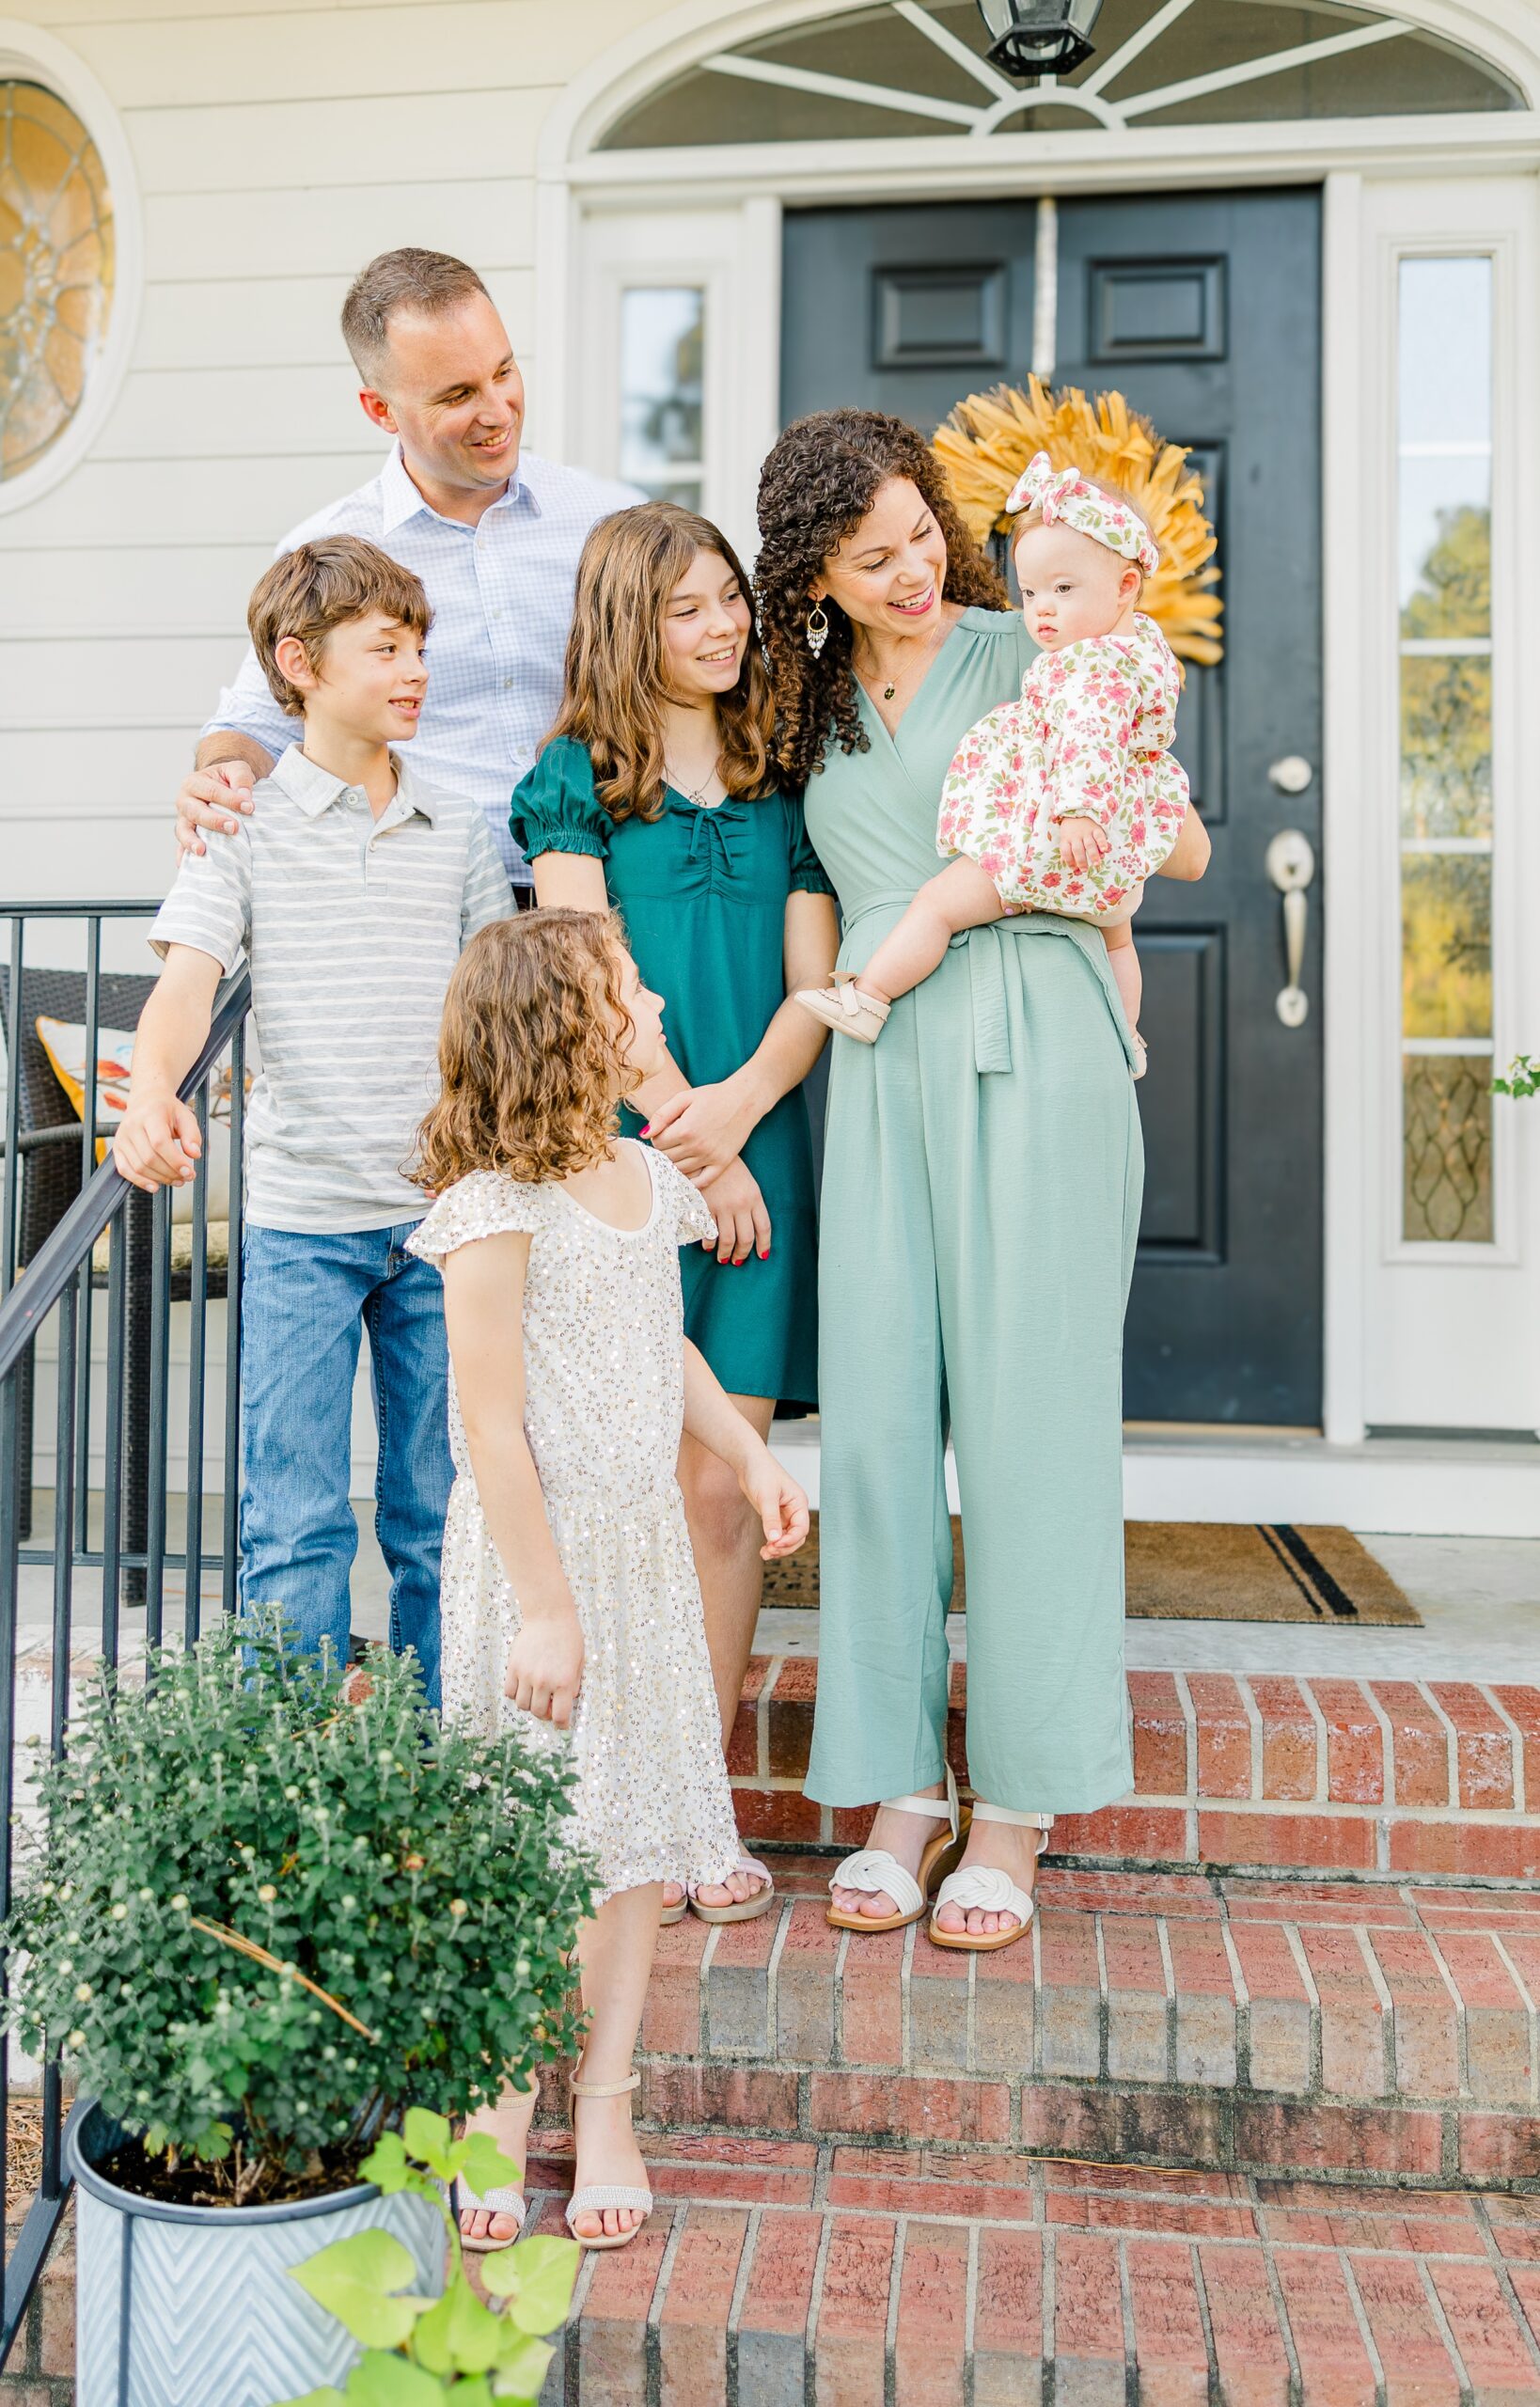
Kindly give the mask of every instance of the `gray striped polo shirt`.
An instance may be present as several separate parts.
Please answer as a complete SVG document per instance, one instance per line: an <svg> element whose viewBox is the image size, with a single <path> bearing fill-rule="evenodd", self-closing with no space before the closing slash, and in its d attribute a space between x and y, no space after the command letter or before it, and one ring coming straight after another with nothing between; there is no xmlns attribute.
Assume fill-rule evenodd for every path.
<svg viewBox="0 0 1540 2407"><path fill-rule="evenodd" d="M186 858L150 932L157 953L177 943L212 954L227 976L248 954L259 1064L246 1111L246 1216L256 1225L291 1232L342 1233L387 1227L421 1217L426 1198L402 1173L419 1122L437 1091L437 1038L448 983L463 946L479 928L511 913L511 890L479 804L428 789L397 752L398 793L377 821L364 794L317 766L292 745L254 790L255 810L233 837L212 836L204 856Z"/></svg>

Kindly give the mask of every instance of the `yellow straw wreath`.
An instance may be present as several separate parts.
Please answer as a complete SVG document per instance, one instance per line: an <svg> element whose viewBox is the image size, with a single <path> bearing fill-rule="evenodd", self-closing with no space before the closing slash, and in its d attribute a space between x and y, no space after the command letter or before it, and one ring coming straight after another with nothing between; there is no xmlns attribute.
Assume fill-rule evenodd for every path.
<svg viewBox="0 0 1540 2407"><path fill-rule="evenodd" d="M1218 541L1203 508L1202 483L1186 448L1162 441L1148 419L1133 410L1120 392L1102 392L1092 401L1079 386L1052 391L1032 374L1027 389L1002 385L960 401L934 437L933 448L941 462L964 522L980 543L1012 526L1004 503L1031 455L1043 448L1058 470L1071 465L1120 486L1146 514L1160 550L1160 565L1146 584L1139 606L1157 622L1178 657L1208 665L1221 658L1219 571L1212 562Z"/></svg>

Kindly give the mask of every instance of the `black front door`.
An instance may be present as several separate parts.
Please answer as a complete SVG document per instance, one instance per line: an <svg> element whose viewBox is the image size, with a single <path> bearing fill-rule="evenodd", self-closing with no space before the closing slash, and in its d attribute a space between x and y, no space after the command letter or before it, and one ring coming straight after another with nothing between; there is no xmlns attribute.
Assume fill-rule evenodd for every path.
<svg viewBox="0 0 1540 2407"><path fill-rule="evenodd" d="M1321 1411L1321 1151L1320 877L1310 889L1303 1026L1285 1027L1275 1006L1284 980L1281 904L1264 863L1273 835L1296 827L1320 856L1319 775L1300 794L1279 791L1268 770L1296 758L1318 770L1321 712L1319 513L1319 204L1312 190L1061 201L1057 210L1057 383L1122 390L1167 437L1193 447L1219 538L1226 654L1218 668L1189 668L1176 745L1214 842L1213 866L1198 888L1154 879L1136 923L1152 1066L1139 1091L1147 1151L1146 1195L1127 1340L1125 1407L1132 1419L1308 1425ZM1002 381L1024 384L1031 352L1038 204L1017 201L790 212L784 256L783 419L841 402L891 409L928 431L966 394Z"/></svg>

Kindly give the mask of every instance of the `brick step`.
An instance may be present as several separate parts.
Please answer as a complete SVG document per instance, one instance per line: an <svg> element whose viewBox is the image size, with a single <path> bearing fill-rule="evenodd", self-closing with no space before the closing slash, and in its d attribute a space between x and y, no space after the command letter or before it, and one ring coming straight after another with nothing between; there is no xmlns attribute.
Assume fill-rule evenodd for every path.
<svg viewBox="0 0 1540 2407"><path fill-rule="evenodd" d="M709 1927L691 1918L662 1934L643 2026L643 2116L663 2132L825 2142L945 2143L1026 2155L1202 2164L1246 2173L1513 2189L1540 2183L1540 1899L1532 1892L1374 1881L1331 1884L1203 1874L1045 1867L1034 1933L1018 1946L977 1958L933 1949L919 1930L862 1936L831 1930L823 1914L828 1859L777 1854L780 1910L751 1923Z"/></svg>
<svg viewBox="0 0 1540 2407"><path fill-rule="evenodd" d="M933 2146L910 2150L719 2138L649 2142L654 2216L630 2249L585 2260L571 2322L542 2397L553 2407L801 2407L808 2399L847 2407L1023 2407L1050 2399L1061 2407L1205 2407L1210 2399L1261 2407L1533 2406L1540 2398L1540 2200L1294 2185L1231 2173L1100 2166ZM565 2147L553 2145L530 2165L540 2229L557 2230L572 2177Z"/></svg>
<svg viewBox="0 0 1540 2407"><path fill-rule="evenodd" d="M1540 1877L1540 1687L1142 1671L1127 1675L1135 1736L1135 1791L1096 1814L1059 1818L1053 1852L1083 1860L1495 1879ZM830 1809L802 1796L812 1724L816 1657L756 1656L750 1666L728 1756L742 1830L750 1840L848 1848L863 1843L872 1806ZM953 1664L949 1741L953 1767L966 1786L966 1665Z"/></svg>
<svg viewBox="0 0 1540 2407"><path fill-rule="evenodd" d="M808 2399L849 2407L1030 2407L1050 2399L1061 2407L1205 2407L1209 2400L1255 2407L1532 2407L1540 2400L1540 2199L1282 2182L1209 2169L1097 2165L930 2144L910 2149L718 2137L656 2137L644 2142L656 2205L649 2227L628 2250L584 2260L571 2319L542 2393L543 2407L803 2407ZM0 2400L21 2407L66 2407L72 2394L74 2261L68 2226L0 2383ZM571 2184L570 2140L548 2134L530 2162L531 2229L558 2233Z"/></svg>

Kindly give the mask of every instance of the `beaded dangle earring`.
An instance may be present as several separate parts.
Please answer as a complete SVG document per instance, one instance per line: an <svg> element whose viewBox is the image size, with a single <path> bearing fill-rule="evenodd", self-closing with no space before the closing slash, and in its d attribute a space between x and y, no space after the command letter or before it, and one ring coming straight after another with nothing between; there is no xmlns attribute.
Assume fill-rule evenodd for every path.
<svg viewBox="0 0 1540 2407"><path fill-rule="evenodd" d="M829 634L829 624L821 602L816 602L806 621L806 637L809 648L815 659L821 654Z"/></svg>

